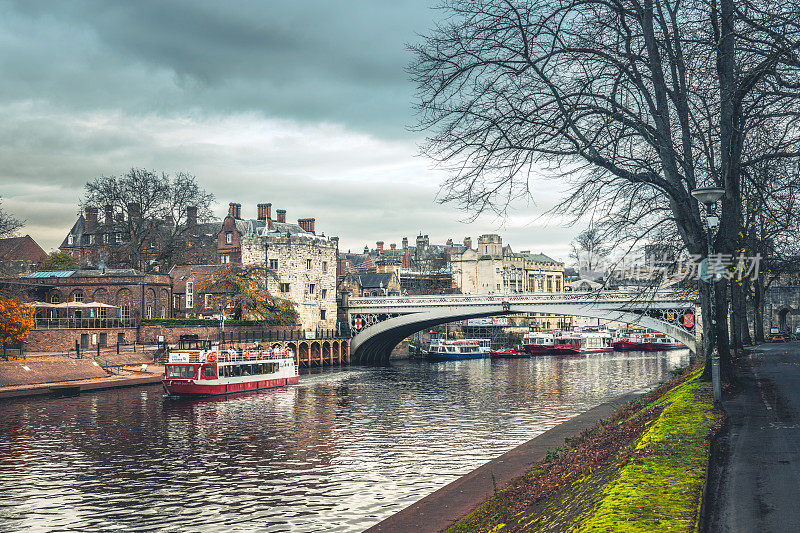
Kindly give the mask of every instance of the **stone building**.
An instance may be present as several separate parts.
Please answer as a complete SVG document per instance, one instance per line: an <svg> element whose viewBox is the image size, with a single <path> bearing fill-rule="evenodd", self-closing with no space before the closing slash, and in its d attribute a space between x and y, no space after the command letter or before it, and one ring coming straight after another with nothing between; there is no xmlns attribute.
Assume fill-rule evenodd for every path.
<svg viewBox="0 0 800 533"><path fill-rule="evenodd" d="M265 266L268 270L267 289L276 296L295 302L301 325L305 330L337 329L337 302L336 297L338 240L314 234L314 219L301 219L297 225L286 223L282 214L278 220L251 234L241 235L240 242L242 264Z"/></svg>
<svg viewBox="0 0 800 533"><path fill-rule="evenodd" d="M345 275L339 286L339 291L353 297L384 296L399 296L401 293L400 281L396 272L379 272L349 273Z"/></svg>
<svg viewBox="0 0 800 533"><path fill-rule="evenodd" d="M43 250L28 234L22 237L13 237L0 239L0 275L23 275L34 271L41 267L47 257L46 253Z"/></svg>

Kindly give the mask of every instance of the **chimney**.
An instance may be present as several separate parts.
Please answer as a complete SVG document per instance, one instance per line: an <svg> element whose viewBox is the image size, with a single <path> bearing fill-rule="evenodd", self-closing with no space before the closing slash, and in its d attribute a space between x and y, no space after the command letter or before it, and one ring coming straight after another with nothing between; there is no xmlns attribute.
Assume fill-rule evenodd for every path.
<svg viewBox="0 0 800 533"><path fill-rule="evenodd" d="M271 219L271 203L259 203L257 207L258 211L257 216L258 220L266 221Z"/></svg>
<svg viewBox="0 0 800 533"><path fill-rule="evenodd" d="M98 207L88 206L85 209L85 231L93 231L96 229L98 216Z"/></svg>
<svg viewBox="0 0 800 533"><path fill-rule="evenodd" d="M376 243L377 251L380 253L382 253L384 248L384 242L382 241L377 241Z"/></svg>
<svg viewBox="0 0 800 533"><path fill-rule="evenodd" d="M402 248L404 249L408 249L408 239L407 237L403 237L402 240Z"/></svg>
<svg viewBox="0 0 800 533"><path fill-rule="evenodd" d="M108 204L104 206L105 222L105 224L111 225L113 222L113 206Z"/></svg>
<svg viewBox="0 0 800 533"><path fill-rule="evenodd" d="M141 218L141 210L139 205L135 203L128 203L127 208L129 220Z"/></svg>
<svg viewBox="0 0 800 533"><path fill-rule="evenodd" d="M231 202L230 204L229 202L229 208L228 215L231 216L236 219L240 219L241 217L241 204L239 203L235 203Z"/></svg>
<svg viewBox="0 0 800 533"><path fill-rule="evenodd" d="M315 218L306 218L304 219L298 219L298 225L305 231L311 233L315 233Z"/></svg>
<svg viewBox="0 0 800 533"><path fill-rule="evenodd" d="M197 225L197 221L198 207L196 206L187 206L187 226L192 227Z"/></svg>
<svg viewBox="0 0 800 533"><path fill-rule="evenodd" d="M454 239L450 238L448 240L447 238L446 245L449 246L453 246L453 240Z"/></svg>
<svg viewBox="0 0 800 533"><path fill-rule="evenodd" d="M464 246L468 249L471 249L472 245L472 241L471 237L465 237L463 242Z"/></svg>
<svg viewBox="0 0 800 533"><path fill-rule="evenodd" d="M339 243L339 237L330 237L330 241L334 243L338 251Z"/></svg>
<svg viewBox="0 0 800 533"><path fill-rule="evenodd" d="M285 223L286 221L286 210L281 209L277 209L276 212L277 218L277 222L281 223Z"/></svg>
<svg viewBox="0 0 800 533"><path fill-rule="evenodd" d="M391 243L390 245L390 249L392 250L396 250L396 245L395 243Z"/></svg>

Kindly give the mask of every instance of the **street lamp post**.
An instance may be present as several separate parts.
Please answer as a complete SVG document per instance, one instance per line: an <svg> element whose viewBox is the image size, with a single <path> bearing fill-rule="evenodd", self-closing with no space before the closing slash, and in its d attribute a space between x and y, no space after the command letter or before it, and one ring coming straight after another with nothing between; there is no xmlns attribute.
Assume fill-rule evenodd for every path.
<svg viewBox="0 0 800 533"><path fill-rule="evenodd" d="M713 250L713 229L718 226L719 220L713 213L712 207L724 194L724 189L716 187L703 187L691 191L692 196L706 207L707 237L706 280L709 284L709 312L711 323L708 346L711 353L711 367L714 404L719 404L721 398L720 367L719 355L716 344L716 324L715 279L716 275L711 272L710 261Z"/></svg>

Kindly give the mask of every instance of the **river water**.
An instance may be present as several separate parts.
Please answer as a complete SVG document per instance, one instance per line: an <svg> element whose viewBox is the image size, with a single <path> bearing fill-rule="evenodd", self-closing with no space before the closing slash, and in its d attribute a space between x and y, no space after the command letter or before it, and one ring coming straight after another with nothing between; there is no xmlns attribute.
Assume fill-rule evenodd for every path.
<svg viewBox="0 0 800 533"><path fill-rule="evenodd" d="M64 399L45 398L0 402L0 531L100 530L241 531L362 531L492 458L595 405L633 391L640 391L668 378L668 370L688 364L688 350L657 353L618 353L565 358L544 357L516 360L477 360L437 363L409 361L378 368L326 369L301 376L300 385L237 396L178 401L164 396L161 387L151 386L97 392Z"/></svg>

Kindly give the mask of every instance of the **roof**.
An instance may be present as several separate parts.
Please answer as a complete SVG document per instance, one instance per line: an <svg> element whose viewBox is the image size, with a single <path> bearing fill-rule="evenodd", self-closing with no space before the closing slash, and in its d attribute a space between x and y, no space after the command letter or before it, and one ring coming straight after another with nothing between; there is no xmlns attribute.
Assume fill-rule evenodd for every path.
<svg viewBox="0 0 800 533"><path fill-rule="evenodd" d="M187 281L200 277L204 278L222 269L231 266L222 264L215 264L213 265L181 265L172 267L169 274L173 281L173 292L177 293L181 293L185 292Z"/></svg>
<svg viewBox="0 0 800 533"><path fill-rule="evenodd" d="M77 270L61 270L59 271L44 271L34 272L29 274L24 277L28 278L35 278L56 277L63 278L72 276Z"/></svg>
<svg viewBox="0 0 800 533"><path fill-rule="evenodd" d="M359 284L362 288L387 288L395 276L395 273L385 273L370 272L366 273L356 274L353 276L358 280Z"/></svg>
<svg viewBox="0 0 800 533"><path fill-rule="evenodd" d="M13 237L0 239L0 259L5 261L14 260L34 261L38 262L42 261L46 258L46 254L36 242L28 235L20 237Z"/></svg>
<svg viewBox="0 0 800 533"><path fill-rule="evenodd" d="M537 254L525 253L516 253L515 256L521 257L526 260L541 263L556 264L560 264L559 262L542 253Z"/></svg>

